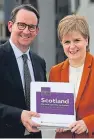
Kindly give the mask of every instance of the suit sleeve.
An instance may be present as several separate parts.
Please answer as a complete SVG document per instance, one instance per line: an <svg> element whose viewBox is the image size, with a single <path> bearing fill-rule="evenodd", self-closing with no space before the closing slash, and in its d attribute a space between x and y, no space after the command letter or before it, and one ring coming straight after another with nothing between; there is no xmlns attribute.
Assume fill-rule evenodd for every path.
<svg viewBox="0 0 94 139"><path fill-rule="evenodd" d="M89 135L90 138L94 138L94 115L89 115L91 116L84 117L83 119L88 129Z"/></svg>
<svg viewBox="0 0 94 139"><path fill-rule="evenodd" d="M10 85L12 89L13 88L13 86L8 84L7 85L7 80L8 80L5 73L6 69L5 71L6 68L3 66L4 64L3 65L4 61L3 63L1 58L0 60L0 122L2 122L8 124L19 124L21 119L21 117L22 109L12 106L11 105L12 102L10 102L10 104L8 104L9 102L6 103L6 100L7 102L8 98L11 98L12 101L13 101L11 97L10 92L11 92L11 88L9 91L8 89L8 85L10 88ZM13 90L12 91L14 94Z"/></svg>
<svg viewBox="0 0 94 139"><path fill-rule="evenodd" d="M0 120L5 123L10 124L19 124L21 121L21 117L22 109L21 109L7 105L0 103Z"/></svg>

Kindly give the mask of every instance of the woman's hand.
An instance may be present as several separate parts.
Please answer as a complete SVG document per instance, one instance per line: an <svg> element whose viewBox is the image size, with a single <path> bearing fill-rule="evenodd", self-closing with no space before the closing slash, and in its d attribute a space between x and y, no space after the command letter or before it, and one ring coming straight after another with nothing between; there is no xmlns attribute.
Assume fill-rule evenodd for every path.
<svg viewBox="0 0 94 139"><path fill-rule="evenodd" d="M75 132L76 134L80 134L86 131L88 131L87 127L83 120L78 120L80 121L77 121L70 125L71 132Z"/></svg>
<svg viewBox="0 0 94 139"><path fill-rule="evenodd" d="M80 134L86 131L88 131L87 127L83 120L78 120L80 121L75 121L74 123L69 126L69 128L60 128L56 129L56 132L60 133L65 132L68 130L71 130L71 132L75 132L76 134Z"/></svg>
<svg viewBox="0 0 94 139"><path fill-rule="evenodd" d="M57 131L56 132L60 133L65 132L71 129L67 128L59 128L55 130Z"/></svg>

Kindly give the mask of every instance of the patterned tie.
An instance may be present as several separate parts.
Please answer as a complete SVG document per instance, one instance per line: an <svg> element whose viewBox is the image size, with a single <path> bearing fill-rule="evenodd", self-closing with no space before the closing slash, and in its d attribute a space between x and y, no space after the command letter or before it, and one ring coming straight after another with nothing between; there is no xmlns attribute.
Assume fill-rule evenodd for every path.
<svg viewBox="0 0 94 139"><path fill-rule="evenodd" d="M22 56L23 60L23 64L24 76L24 80L25 94L25 99L28 111L29 109L30 111L30 87L31 77L30 72L28 67L27 60L28 59L27 54L23 54Z"/></svg>

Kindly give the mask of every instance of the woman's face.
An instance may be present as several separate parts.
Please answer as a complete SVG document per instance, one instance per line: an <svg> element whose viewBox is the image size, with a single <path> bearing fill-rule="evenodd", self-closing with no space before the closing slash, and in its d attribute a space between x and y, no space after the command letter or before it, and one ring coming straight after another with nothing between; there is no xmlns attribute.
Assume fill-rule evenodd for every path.
<svg viewBox="0 0 94 139"><path fill-rule="evenodd" d="M88 38L85 39L81 34L80 32L74 31L72 32L67 33L69 34L64 35L61 42L63 46L64 50L64 51L66 55L69 59L70 60L80 60L85 56L86 52L86 47L88 44Z"/></svg>

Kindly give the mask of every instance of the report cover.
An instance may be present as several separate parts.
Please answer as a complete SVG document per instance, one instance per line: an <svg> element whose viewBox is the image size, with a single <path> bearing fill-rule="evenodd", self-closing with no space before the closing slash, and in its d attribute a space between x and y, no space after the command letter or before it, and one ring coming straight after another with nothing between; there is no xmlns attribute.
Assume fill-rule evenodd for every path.
<svg viewBox="0 0 94 139"><path fill-rule="evenodd" d="M75 116L74 99L74 85L69 83L65 83L47 82L31 82L30 92L31 92L30 96L31 102L31 111L34 111L40 113L40 118L33 118L34 121L39 123L40 124L44 126L67 127L73 122L75 121Z"/></svg>

